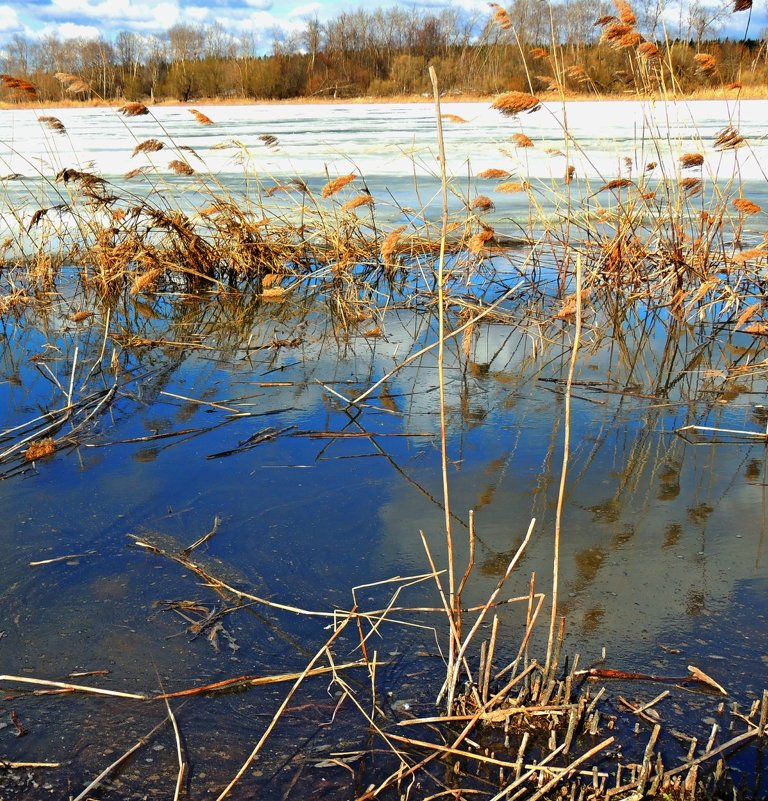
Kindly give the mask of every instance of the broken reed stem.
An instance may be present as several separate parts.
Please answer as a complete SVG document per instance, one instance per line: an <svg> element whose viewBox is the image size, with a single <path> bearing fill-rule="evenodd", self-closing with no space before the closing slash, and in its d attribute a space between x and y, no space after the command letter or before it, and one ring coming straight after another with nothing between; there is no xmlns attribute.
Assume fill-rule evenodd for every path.
<svg viewBox="0 0 768 801"><path fill-rule="evenodd" d="M173 799L173 801L179 801L180 795L182 790L184 777L186 772L186 764L184 760L180 731L169 701L166 697L165 702L166 709L173 728L177 752L178 768L179 766L177 777Z"/></svg>
<svg viewBox="0 0 768 801"><path fill-rule="evenodd" d="M0 683L5 681L15 683L29 684L72 691L78 691L93 694L136 700L148 700L149 696L143 694L129 693L61 682L9 675L0 675Z"/></svg>
<svg viewBox="0 0 768 801"><path fill-rule="evenodd" d="M565 390L564 431L563 456L556 512L553 564L552 605L544 675L546 683L554 673L557 661L553 661L553 654L556 622L558 613L558 594L561 530L562 516L570 448L571 392L576 361L580 342L582 323L582 267L580 254L576 261L576 315L574 336L568 375Z"/></svg>
<svg viewBox="0 0 768 801"><path fill-rule="evenodd" d="M353 618L350 614L335 630L332 635L316 653L296 680L273 717L262 735L241 767L229 783L217 797L215 801L223 801L239 781L256 758L264 744L267 740L276 726L291 699L309 674L318 660L324 655L330 653L330 647L343 631Z"/></svg>
<svg viewBox="0 0 768 801"><path fill-rule="evenodd" d="M449 494L447 448L447 430L445 400L444 353L445 347L445 314L444 277L447 232L449 212L448 207L448 190L446 160L437 74L433 66L429 66L429 73L433 91L437 128L441 186L442 210L440 241L440 249L438 263L438 373L441 441L441 466L444 503L444 513L447 554L450 615L454 618L459 641L461 637L460 617L457 612L452 529ZM455 649L458 645L457 639L450 637L448 671L450 676L455 664ZM453 701L453 693L450 687L447 699L447 711L451 712Z"/></svg>

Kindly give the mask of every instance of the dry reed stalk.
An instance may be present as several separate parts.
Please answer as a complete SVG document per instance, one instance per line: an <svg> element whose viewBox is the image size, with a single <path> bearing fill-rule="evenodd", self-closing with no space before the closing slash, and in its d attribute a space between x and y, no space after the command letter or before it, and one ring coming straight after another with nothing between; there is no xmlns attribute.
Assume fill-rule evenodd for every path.
<svg viewBox="0 0 768 801"><path fill-rule="evenodd" d="M716 68L718 63L716 57L710 54L704 53L699 53L694 56L694 61L697 66L696 72L703 74L711 72Z"/></svg>
<svg viewBox="0 0 768 801"><path fill-rule="evenodd" d="M704 162L704 156L700 153L687 153L682 155L681 155L679 159L682 169L688 169L702 166Z"/></svg>
<svg viewBox="0 0 768 801"><path fill-rule="evenodd" d="M141 153L145 153L156 152L164 148L163 142L157 139L151 138L153 139L148 139L138 144L134 149L131 156L132 158Z"/></svg>
<svg viewBox="0 0 768 801"><path fill-rule="evenodd" d="M321 194L324 199L335 194L352 182L358 177L354 172L346 175L337 177L336 179L331 180L322 187Z"/></svg>
<svg viewBox="0 0 768 801"><path fill-rule="evenodd" d="M544 674L546 683L554 675L557 665L553 657L555 632L558 613L560 551L562 520L567 476L570 454L571 416L571 392L580 342L582 326L582 270L581 255L576 259L576 316L569 368L565 389L563 454L555 520L551 613Z"/></svg>
<svg viewBox="0 0 768 801"><path fill-rule="evenodd" d="M188 109L189 113L192 114L196 121L202 125L208 126L215 125L214 121L205 114L196 109Z"/></svg>
<svg viewBox="0 0 768 801"><path fill-rule="evenodd" d="M149 110L147 106L140 102L134 101L125 104L116 110L117 112L127 117L135 117L149 114Z"/></svg>
<svg viewBox="0 0 768 801"><path fill-rule="evenodd" d="M194 175L195 171L188 163L180 160L173 160L169 162L168 167L177 174L185 176L189 176Z"/></svg>
<svg viewBox="0 0 768 801"><path fill-rule="evenodd" d="M499 111L503 116L514 117L521 113L531 113L537 110L541 107L541 101L536 97L530 94L516 91L505 94L497 98L491 105L492 108Z"/></svg>
<svg viewBox="0 0 768 801"><path fill-rule="evenodd" d="M485 212L493 210L495 207L491 199L483 195L479 195L475 197L471 208L480 212Z"/></svg>
<svg viewBox="0 0 768 801"><path fill-rule="evenodd" d="M341 211L350 211L363 206L373 207L374 203L373 195L368 194L362 194L356 196L345 203L341 207Z"/></svg>
<svg viewBox="0 0 768 801"><path fill-rule="evenodd" d="M515 193L527 191L529 187L528 181L523 181L521 182L506 182L499 184L494 187L494 191L505 193Z"/></svg>
<svg viewBox="0 0 768 801"><path fill-rule="evenodd" d="M0 675L0 682L6 682L28 684L39 686L61 689L73 692L83 692L87 694L91 694L137 700L147 700L148 696L141 694L129 693L118 691L97 688L61 682L9 675Z"/></svg>
<svg viewBox="0 0 768 801"><path fill-rule="evenodd" d="M433 90L438 140L438 156L440 169L442 206L440 244L437 268L438 302L438 374L441 450L441 466L445 533L447 550L450 617L458 626L460 612L456 612L456 596L455 573L448 473L447 434L447 423L445 397L444 356L445 346L445 262L449 209L447 166L440 108L440 98L437 74L434 66L429 66L429 74ZM454 637L450 637L448 671L453 670L456 663L456 648L458 644ZM449 694L449 712L453 700Z"/></svg>
<svg viewBox="0 0 768 801"><path fill-rule="evenodd" d="M732 204L741 214L748 215L756 214L762 211L762 208L749 199L742 197L733 199Z"/></svg>
<svg viewBox="0 0 768 801"><path fill-rule="evenodd" d="M51 116L38 116L38 121L55 132L63 134L66 133L66 129L63 123L57 117Z"/></svg>

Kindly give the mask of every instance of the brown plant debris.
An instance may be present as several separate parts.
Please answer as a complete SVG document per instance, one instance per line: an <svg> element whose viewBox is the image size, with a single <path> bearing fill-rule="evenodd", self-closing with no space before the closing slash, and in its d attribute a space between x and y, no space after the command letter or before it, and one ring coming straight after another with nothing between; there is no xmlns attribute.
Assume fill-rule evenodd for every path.
<svg viewBox="0 0 768 801"><path fill-rule="evenodd" d="M494 204L490 198L484 195L477 195L472 204L472 208L478 211L483 212L491 211L495 208Z"/></svg>
<svg viewBox="0 0 768 801"><path fill-rule="evenodd" d="M469 251L476 254L480 254L494 235L494 231L492 228L484 226L482 230L472 236L468 241L467 247Z"/></svg>
<svg viewBox="0 0 768 801"><path fill-rule="evenodd" d="M189 113L196 119L196 121L202 125L209 126L215 124L214 121L205 114L196 109L190 108L192 109L188 109Z"/></svg>
<svg viewBox="0 0 768 801"><path fill-rule="evenodd" d="M194 174L194 169L186 162L179 160L173 160L169 162L168 167L176 173L180 175L190 176Z"/></svg>
<svg viewBox="0 0 768 801"><path fill-rule="evenodd" d="M131 157L135 157L138 153L145 153L156 152L164 148L164 143L157 139L148 139L138 144L134 149Z"/></svg>
<svg viewBox="0 0 768 801"><path fill-rule="evenodd" d="M53 438L46 438L35 442L31 443L25 452L25 459L30 462L50 456L56 451L56 445Z"/></svg>
<svg viewBox="0 0 768 801"><path fill-rule="evenodd" d="M117 109L117 111L127 117L135 117L149 114L149 110L146 105L137 101L129 102Z"/></svg>
<svg viewBox="0 0 768 801"><path fill-rule="evenodd" d="M517 147L523 148L527 148L534 147L534 142L524 133L519 132L512 135L511 139Z"/></svg>
<svg viewBox="0 0 768 801"><path fill-rule="evenodd" d="M346 175L337 177L336 179L331 180L323 186L321 193L323 198L326 198L335 194L357 178L356 173L351 173Z"/></svg>
<svg viewBox="0 0 768 801"><path fill-rule="evenodd" d="M88 319L93 316L93 312L89 312L84 310L80 310L72 314L70 320L76 323L81 322Z"/></svg>
<svg viewBox="0 0 768 801"><path fill-rule="evenodd" d="M510 177L512 174L505 170L496 168L489 168L477 174L477 177L481 179L497 179Z"/></svg>
<svg viewBox="0 0 768 801"><path fill-rule="evenodd" d="M715 56L705 53L699 53L694 56L694 61L697 66L697 72L704 74L713 71L717 66L717 60Z"/></svg>
<svg viewBox="0 0 768 801"><path fill-rule="evenodd" d="M742 197L732 200L732 205L741 213L745 215L751 215L756 214L762 211L762 208L749 199Z"/></svg>
<svg viewBox="0 0 768 801"><path fill-rule="evenodd" d="M681 155L679 159L682 169L688 169L702 166L704 162L704 156L699 153L687 153L682 155Z"/></svg>
<svg viewBox="0 0 768 801"><path fill-rule="evenodd" d="M536 97L530 94L522 92L511 92L498 97L492 104L492 108L497 110L505 116L515 116L522 112L531 113L537 110L541 107L541 101Z"/></svg>
<svg viewBox="0 0 768 801"><path fill-rule="evenodd" d="M66 133L66 129L63 123L57 117L51 116L41 116L37 118L39 122L55 132L63 134Z"/></svg>
<svg viewBox="0 0 768 801"><path fill-rule="evenodd" d="M740 134L738 130L731 126L729 126L719 131L714 141L714 146L716 150L725 151L735 149L746 141Z"/></svg>

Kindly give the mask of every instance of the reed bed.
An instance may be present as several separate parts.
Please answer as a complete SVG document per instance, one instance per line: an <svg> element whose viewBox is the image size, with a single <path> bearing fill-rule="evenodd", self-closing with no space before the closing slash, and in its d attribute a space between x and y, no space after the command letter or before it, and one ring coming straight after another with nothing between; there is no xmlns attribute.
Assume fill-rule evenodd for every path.
<svg viewBox="0 0 768 801"><path fill-rule="evenodd" d="M127 789L113 783L141 750L162 735L173 745L174 767L137 780L135 793L194 798L199 786L190 776L190 763L206 756L186 752L185 719L222 694L280 685L283 695L247 743L226 743L226 766L204 790L218 800L250 797L264 789L255 768L284 763L291 711L319 705L329 686L336 694L323 724L350 749L329 748L316 763L341 772L333 791L359 801L377 798L591 799L694 799L728 785L727 756L768 736L768 693L742 711L726 703L728 688L693 664L683 676L663 677L620 670L562 654L567 621L559 597L560 513L569 478L570 403L583 336L599 338L663 320L670 329L706 320L708 348L718 332L739 330L758 339L766 332L763 273L768 252L763 207L745 195L738 178L716 183L697 141L671 163L624 164L620 174L590 181L575 175L567 155L579 146L564 129L562 154L567 160L561 184L545 184L501 167L473 177L484 194L462 192L447 173L440 134L441 219L433 222L423 209L406 224L383 227L376 212L385 200L372 196L358 171L329 177L320 185L301 177L268 182L253 177L253 191L237 196L206 170L204 157L170 137L132 142L133 158L163 158L163 170L151 163L136 167L119 183L73 166L41 178L53 200L34 209L27 201L4 209L7 231L0 312L9 319L57 306L56 295L74 275L80 308L70 308L69 323L82 324L98 311L107 316L102 345L85 366L74 349L66 383L47 368L58 403L48 411L2 433L0 461L6 479L74 444L139 378L123 362L135 348L215 349L206 337L183 336L184 320L163 339L110 325L110 316L129 300L149 305L172 293L209 307L212 296L232 306L233 352L296 346L302 339L295 317L324 304L334 327L376 340L392 306L424 309L437 318L437 338L395 364L391 372L350 397L331 392L346 410L360 409L398 371L430 351L437 350L444 529L439 539L422 534L423 571L352 589L348 606L311 608L300 599L272 597L229 577L221 564L203 557L200 547L218 533L219 522L192 542L177 542L159 530L134 532L130 546L192 577L213 601L166 605L164 610L183 616L191 636L205 636L216 648L226 636L225 619L257 612L277 630L286 615L303 619L313 650L299 670L239 675L191 686L112 688L25 674L0 676L3 689L20 707L47 692L63 704L107 698L144 723L143 734L92 778L78 775L72 801ZM469 366L475 332L489 321L538 330L537 349L546 354L557 333L570 367L560 388L566 404L550 595L538 591L536 577L521 575L520 564L537 529L532 519L486 602L468 607L463 600L474 579L476 534L471 513L466 543L454 533L448 465L448 412L444 393L446 345L456 339ZM385 638L410 627L432 631L438 648L420 695L432 706L427 716L387 703L378 682L392 651ZM675 83L666 47L642 39L632 7L620 0L613 15L598 21L606 46L625 51L643 92ZM664 719L665 707L695 693L715 722L705 743L682 736ZM516 126L545 110L533 87L499 96L493 106ZM530 212L513 237L485 218L512 191L526 198ZM295 337L256 344L239 336L267 306L269 320L293 321ZM237 446L207 456L220 460L279 437L321 434L268 425ZM553 85L589 80L586 72L561 71L556 44L530 56L550 68ZM282 798L315 792L316 781L303 775L307 755L279 791ZM737 128L725 123L712 148L719 153L750 145ZM0 764L0 770L18 778L20 771L58 770L57 763ZM134 101L119 108L129 134L132 119L153 114ZM409 604L409 590L434 585L432 605ZM432 70L436 125L460 121L441 115L438 75ZM717 72L717 59L702 53L694 60L703 75ZM638 683L650 690L630 700L611 691ZM61 120L45 115L39 122L57 136L67 136ZM252 412L212 402L229 422ZM537 145L520 129L511 140L521 152ZM493 17L502 32L509 32L508 15L494 4ZM226 341L228 327L213 320L208 329ZM373 606L362 600L374 588L385 600ZM12 87L31 97L35 88L17 80ZM215 121L193 109L197 123L210 128ZM277 139L264 134L264 147L279 147ZM450 212L450 197L459 198L460 213ZM173 193L194 192L192 205ZM200 428L171 434L194 437Z"/></svg>

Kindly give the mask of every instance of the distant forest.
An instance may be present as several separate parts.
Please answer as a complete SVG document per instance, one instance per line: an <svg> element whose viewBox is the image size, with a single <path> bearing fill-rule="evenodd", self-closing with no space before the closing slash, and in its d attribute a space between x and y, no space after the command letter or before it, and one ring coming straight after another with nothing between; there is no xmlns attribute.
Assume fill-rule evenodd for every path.
<svg viewBox="0 0 768 801"><path fill-rule="evenodd" d="M727 6L714 12L695 0L681 0L674 40L669 36L670 3L665 3L666 30L662 25L662 1L644 0L638 9L621 0L570 0L553 5L545 0L516 0L510 7L492 6L483 18L470 18L455 9L434 13L412 9L360 10L341 14L326 23L308 19L303 30L287 38L276 30L270 53L258 53L254 36L236 37L217 24L205 26L176 25L161 35L144 36L123 31L110 40L47 38L40 41L14 36L0 59L0 101L28 100L33 96L47 103L68 100L148 100L335 98L371 96L388 97L428 93L427 67L435 66L444 93L483 95L512 90L588 94L615 94L664 88L686 93L708 87L768 85L768 57L765 40L734 41L717 38L725 14L738 13ZM735 0L737 11L748 9L752 0Z"/></svg>

